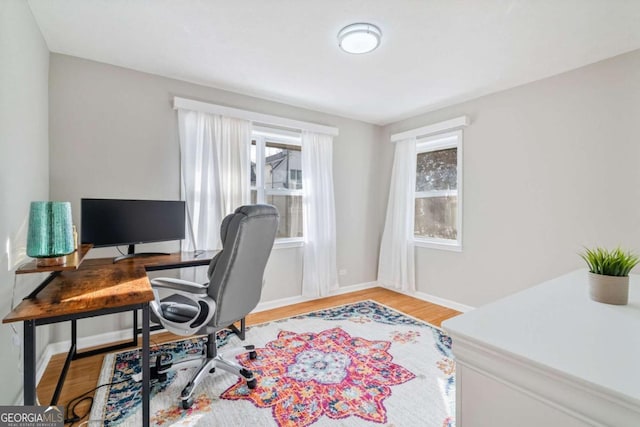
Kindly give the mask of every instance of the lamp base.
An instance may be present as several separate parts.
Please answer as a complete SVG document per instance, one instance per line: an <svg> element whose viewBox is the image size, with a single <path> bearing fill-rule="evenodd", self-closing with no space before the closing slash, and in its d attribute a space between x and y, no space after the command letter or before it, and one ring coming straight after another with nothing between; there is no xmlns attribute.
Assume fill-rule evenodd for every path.
<svg viewBox="0 0 640 427"><path fill-rule="evenodd" d="M47 267L63 265L67 262L64 256L58 256L60 257L55 257L37 258L36 261L36 265L39 267Z"/></svg>

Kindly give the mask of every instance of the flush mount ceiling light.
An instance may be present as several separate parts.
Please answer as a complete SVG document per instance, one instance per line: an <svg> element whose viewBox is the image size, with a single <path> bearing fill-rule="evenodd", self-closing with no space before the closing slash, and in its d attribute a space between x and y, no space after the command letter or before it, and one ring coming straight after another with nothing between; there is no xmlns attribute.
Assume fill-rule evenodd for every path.
<svg viewBox="0 0 640 427"><path fill-rule="evenodd" d="M380 29L375 25L368 23L356 23L347 26L340 30L338 34L339 47L347 53L356 54L361 54L370 52L374 50L379 46L382 34Z"/></svg>

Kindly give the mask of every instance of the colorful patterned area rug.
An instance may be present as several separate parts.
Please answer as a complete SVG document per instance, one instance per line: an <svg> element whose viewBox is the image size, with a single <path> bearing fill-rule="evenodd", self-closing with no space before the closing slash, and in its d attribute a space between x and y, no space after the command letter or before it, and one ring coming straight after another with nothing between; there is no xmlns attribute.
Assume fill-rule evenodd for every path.
<svg viewBox="0 0 640 427"><path fill-rule="evenodd" d="M398 427L405 426L454 427L455 402L454 365L450 338L438 328L373 301L363 301L249 327L245 341L256 346L258 357L252 361L245 355L238 356L239 363L254 371L258 381L257 387L250 391L243 380L221 370L210 376L196 389L194 403L190 409L183 410L178 398L193 368L170 373L166 381L152 383L151 424L159 426L377 426ZM96 395L89 425L116 426L141 426L141 384L132 380L101 388ZM106 355L99 384L126 380L140 371L139 351L133 350ZM155 346L152 351L152 361L160 351L176 360L201 353L206 337L198 337ZM241 342L234 333L224 330L217 335L220 351L238 346Z"/></svg>

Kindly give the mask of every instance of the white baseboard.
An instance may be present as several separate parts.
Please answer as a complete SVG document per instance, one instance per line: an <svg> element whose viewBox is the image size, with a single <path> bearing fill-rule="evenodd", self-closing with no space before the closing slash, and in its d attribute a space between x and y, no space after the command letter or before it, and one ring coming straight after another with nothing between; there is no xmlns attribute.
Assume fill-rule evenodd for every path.
<svg viewBox="0 0 640 427"><path fill-rule="evenodd" d="M301 295L290 297L269 301L260 302L252 312L253 313L260 312L298 303L310 301L321 298L322 297L305 297ZM379 286L377 282L366 282L358 284L341 287L336 290L330 292L327 296L334 296L357 291L371 288Z"/></svg>
<svg viewBox="0 0 640 427"><path fill-rule="evenodd" d="M21 387L18 392L17 396L14 400L14 405L17 406L23 406L23 388Z"/></svg>
<svg viewBox="0 0 640 427"><path fill-rule="evenodd" d="M85 348L102 345L119 341L128 340L132 340L132 328L128 328L123 330L109 332L101 334L79 338L78 337L77 344L78 352ZM51 348L51 354L67 353L71 345L71 341L69 340L59 342L54 343L47 345L47 351Z"/></svg>
<svg viewBox="0 0 640 427"><path fill-rule="evenodd" d="M295 304L312 300L314 298L310 298L301 296L294 296L270 301L260 302L252 312L255 313L273 309L289 305Z"/></svg>
<svg viewBox="0 0 640 427"><path fill-rule="evenodd" d="M347 293L368 289L376 287L379 287L379 284L375 281L371 282L366 282L347 286L341 287L336 290L331 292L329 296L346 294Z"/></svg>
<svg viewBox="0 0 640 427"><path fill-rule="evenodd" d="M459 311L464 313L475 309L475 307L470 306L463 304L457 302L418 291L410 292L400 291L395 289L391 289L400 293L435 304L449 308L454 310Z"/></svg>

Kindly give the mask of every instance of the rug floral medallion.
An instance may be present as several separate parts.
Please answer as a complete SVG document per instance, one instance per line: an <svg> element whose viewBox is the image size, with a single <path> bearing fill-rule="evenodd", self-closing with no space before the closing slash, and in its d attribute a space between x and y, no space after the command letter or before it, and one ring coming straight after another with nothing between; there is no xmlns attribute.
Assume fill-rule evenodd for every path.
<svg viewBox="0 0 640 427"><path fill-rule="evenodd" d="M272 408L274 420L281 426L289 425L308 426L324 415L333 419L341 419L354 416L377 423L387 423L384 400L392 394L391 387L414 379L415 375L401 366L392 362L393 358L387 351L391 345L391 341L373 341L358 337L353 337L339 327L318 333L300 333L281 331L276 340L268 342L264 348L258 350L258 358L252 361L245 357L240 364L254 371L259 379L257 388L250 391L242 380L221 395L223 399L245 399L262 408Z"/></svg>
<svg viewBox="0 0 640 427"><path fill-rule="evenodd" d="M188 378L190 370L171 373L165 382L152 384L152 424L160 426L317 426L383 426L387 427L416 426L454 427L455 406L454 363L451 352L451 339L440 329L373 301L355 303L255 326L248 328L246 342L256 345L257 358L251 361L246 354L237 356L238 363L253 371L257 380L257 387L250 391L243 380L224 372L216 372L196 390L194 405L188 410L182 410L178 397ZM109 355L105 360L100 383L126 381L103 389L98 393L90 419L100 419L103 426L121 425L132 426L141 423L140 384L125 380L140 370L138 352L134 350ZM160 345L154 350L175 360L201 353L205 337ZM237 336L222 330L217 336L220 352L240 344Z"/></svg>

